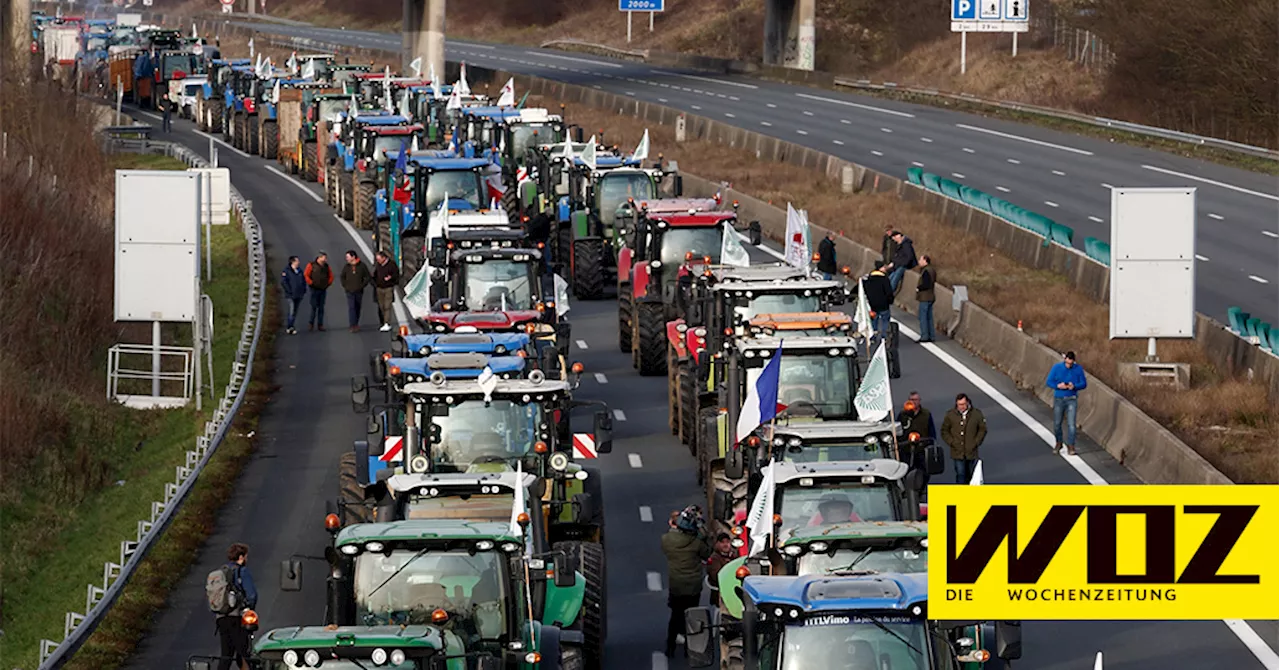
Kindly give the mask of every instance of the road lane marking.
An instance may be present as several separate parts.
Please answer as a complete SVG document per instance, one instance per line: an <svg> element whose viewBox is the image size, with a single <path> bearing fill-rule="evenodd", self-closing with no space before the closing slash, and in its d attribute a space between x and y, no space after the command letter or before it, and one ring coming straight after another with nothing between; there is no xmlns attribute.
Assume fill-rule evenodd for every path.
<svg viewBox="0 0 1280 670"><path fill-rule="evenodd" d="M373 259L374 253L366 241L352 225L335 213L334 218L340 223L357 245L358 250L363 253L365 259ZM412 326L414 322L410 317L402 301L401 292L398 288L394 305L394 309L399 320L399 324Z"/></svg>
<svg viewBox="0 0 1280 670"><path fill-rule="evenodd" d="M585 340L580 339L576 340L576 344L579 349L585 350L589 349L589 348Z"/></svg>
<svg viewBox="0 0 1280 670"><path fill-rule="evenodd" d="M286 179L292 185L296 187L317 202L323 202L323 198L301 183L297 181L282 171L268 164L263 166L267 169Z"/></svg>
<svg viewBox="0 0 1280 670"><path fill-rule="evenodd" d="M539 57L559 59L592 65L621 69L623 66L618 64L579 58L558 55L541 52L525 51L526 54Z"/></svg>
<svg viewBox="0 0 1280 670"><path fill-rule="evenodd" d="M883 132L888 133L892 133L893 131L892 129L884 127L882 127L879 129Z"/></svg>
<svg viewBox="0 0 1280 670"><path fill-rule="evenodd" d="M851 125L852 122L850 120L846 119L841 119L841 122L842 124Z"/></svg>
<svg viewBox="0 0 1280 670"><path fill-rule="evenodd" d="M1209 258L1199 254L1196 254L1195 257L1196 259L1204 262L1208 262L1210 260Z"/></svg>
<svg viewBox="0 0 1280 670"><path fill-rule="evenodd" d="M1274 232L1266 230L1261 231L1263 234L1273 238L1280 238L1280 235Z"/></svg>
<svg viewBox="0 0 1280 670"><path fill-rule="evenodd" d="M933 140L927 137L920 137L921 141L928 143L932 143L934 141Z"/></svg>
<svg viewBox="0 0 1280 670"><path fill-rule="evenodd" d="M1058 170L1052 170L1052 174L1059 176L1066 176L1066 173Z"/></svg>
<svg viewBox="0 0 1280 670"><path fill-rule="evenodd" d="M809 135L808 131L801 129L797 129L796 133L803 135Z"/></svg>
<svg viewBox="0 0 1280 670"><path fill-rule="evenodd" d="M141 110L137 110L139 113L156 120L163 122L163 118L159 115Z"/></svg>
<svg viewBox="0 0 1280 670"><path fill-rule="evenodd" d="M844 146L845 143L843 141L836 139L838 140L833 140L833 144L839 145L840 146Z"/></svg>
<svg viewBox="0 0 1280 670"><path fill-rule="evenodd" d="M703 108L697 105L691 105L692 108L699 111Z"/></svg>
<svg viewBox="0 0 1280 670"><path fill-rule="evenodd" d="M740 98L736 96L731 95L727 97L729 98L728 99L732 101L740 101Z"/></svg>
<svg viewBox="0 0 1280 670"><path fill-rule="evenodd" d="M766 103L767 107L770 108L777 108L777 105L773 103Z"/></svg>
<svg viewBox="0 0 1280 670"><path fill-rule="evenodd" d="M668 100L664 98L658 98L659 102L666 103L668 102Z"/></svg>
<svg viewBox="0 0 1280 670"><path fill-rule="evenodd" d="M1245 620L1230 619L1223 621L1236 636L1267 670L1277 670L1280 666L1280 658L1277 654Z"/></svg>
<svg viewBox="0 0 1280 670"><path fill-rule="evenodd" d="M965 175L959 173L954 172L950 175L956 178L963 179L965 179Z"/></svg>
<svg viewBox="0 0 1280 670"><path fill-rule="evenodd" d="M912 161L912 165L916 167L920 167L923 168L924 164L917 161Z"/></svg>
<svg viewBox="0 0 1280 670"><path fill-rule="evenodd" d="M1012 192L1007 187L996 185L996 189L1002 192L1007 193Z"/></svg>
<svg viewBox="0 0 1280 670"><path fill-rule="evenodd" d="M771 123L766 121L762 121L760 125L767 127L772 127Z"/></svg>
<svg viewBox="0 0 1280 670"><path fill-rule="evenodd" d="M1010 139L1078 154L1090 156L1094 155L1092 152L1072 147L1052 143L993 130L966 124L956 124L956 127Z"/></svg>
<svg viewBox="0 0 1280 670"><path fill-rule="evenodd" d="M1106 183L1101 183L1100 185L1105 188L1110 189L1114 189L1115 187L1110 184Z"/></svg>
<svg viewBox="0 0 1280 670"><path fill-rule="evenodd" d="M639 454L635 453L629 453L628 456L629 463L632 468L639 469L643 466L641 458Z"/></svg>
<svg viewBox="0 0 1280 670"><path fill-rule="evenodd" d="M1192 180L1251 195L1276 201L1280 201L1280 196L1272 195L1233 185L1188 174L1178 172L1144 164L1142 168L1170 175Z"/></svg>
<svg viewBox="0 0 1280 670"><path fill-rule="evenodd" d="M962 150L967 153L973 154L976 153L973 149L966 147L965 146Z"/></svg>
<svg viewBox="0 0 1280 670"><path fill-rule="evenodd" d="M195 132L212 140L216 143L223 147L231 150L242 157L251 158L251 156L245 152L231 145L217 137L202 131L196 130Z"/></svg>
<svg viewBox="0 0 1280 670"><path fill-rule="evenodd" d="M881 152L877 150L871 150L871 152L870 153L876 156L882 157L884 154Z"/></svg>
<svg viewBox="0 0 1280 670"><path fill-rule="evenodd" d="M1249 275L1249 279L1262 284L1266 284L1269 283L1268 280L1262 278L1255 275Z"/></svg>
<svg viewBox="0 0 1280 670"><path fill-rule="evenodd" d="M1208 216L1209 218L1217 220L1224 220L1224 217L1218 214L1214 213L1209 213Z"/></svg>
<svg viewBox="0 0 1280 670"><path fill-rule="evenodd" d="M598 373L594 373L595 378L598 384L607 384L608 380L605 374L597 372Z"/></svg>
<svg viewBox="0 0 1280 670"><path fill-rule="evenodd" d="M858 103L801 93L794 94L799 97L852 107L866 110L908 118L915 118L914 114L873 106Z"/></svg>
<svg viewBox="0 0 1280 670"><path fill-rule="evenodd" d="M615 419L619 421L626 421L627 418L623 410L619 408L614 408L613 412Z"/></svg>
<svg viewBox="0 0 1280 670"><path fill-rule="evenodd" d="M670 76L716 84L728 85L748 89L759 89L757 85L750 84L727 80L717 79L706 77L655 70L654 73L659 75Z"/></svg>
<svg viewBox="0 0 1280 670"><path fill-rule="evenodd" d="M1058 208L1059 204L1055 202L1047 200L1043 203L1051 207Z"/></svg>
<svg viewBox="0 0 1280 670"><path fill-rule="evenodd" d="M629 96L635 96L635 93L632 91L625 91L625 94Z"/></svg>
<svg viewBox="0 0 1280 670"><path fill-rule="evenodd" d="M1016 165L1021 164L1021 161L1011 158L1007 158L1006 161L1011 164L1015 164Z"/></svg>
<svg viewBox="0 0 1280 670"><path fill-rule="evenodd" d="M724 116L728 118L736 118L735 114L727 112L723 114L725 115Z"/></svg>
<svg viewBox="0 0 1280 670"><path fill-rule="evenodd" d="M1094 216L1090 216L1087 218L1091 221L1098 223L1102 223L1105 221L1104 220L1098 217Z"/></svg>
<svg viewBox="0 0 1280 670"><path fill-rule="evenodd" d="M639 514L641 522L649 523L653 521L652 509L648 506L639 506Z"/></svg>
<svg viewBox="0 0 1280 670"><path fill-rule="evenodd" d="M813 112L807 110L803 110L803 114L806 116L810 116L810 117L814 116Z"/></svg>
<svg viewBox="0 0 1280 670"><path fill-rule="evenodd" d="M656 592L661 592L663 589L661 575L657 572L647 572L646 577L647 587L649 591Z"/></svg>

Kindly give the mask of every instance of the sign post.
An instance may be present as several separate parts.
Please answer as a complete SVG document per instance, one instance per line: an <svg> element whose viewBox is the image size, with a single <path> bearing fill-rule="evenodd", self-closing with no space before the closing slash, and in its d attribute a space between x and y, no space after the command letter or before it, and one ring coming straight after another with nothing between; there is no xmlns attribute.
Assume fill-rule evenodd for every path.
<svg viewBox="0 0 1280 670"><path fill-rule="evenodd" d="M1013 56L1017 54L1017 33L1029 31L1029 0L951 0L951 31L961 33L961 74L967 72L967 33L972 32L992 33L1004 32L1013 33Z"/></svg>
<svg viewBox="0 0 1280 670"><path fill-rule="evenodd" d="M656 13L665 11L665 0L618 0L619 4L619 10L627 14L627 41L629 44L632 40L632 14L638 11L649 12L649 31L653 32Z"/></svg>

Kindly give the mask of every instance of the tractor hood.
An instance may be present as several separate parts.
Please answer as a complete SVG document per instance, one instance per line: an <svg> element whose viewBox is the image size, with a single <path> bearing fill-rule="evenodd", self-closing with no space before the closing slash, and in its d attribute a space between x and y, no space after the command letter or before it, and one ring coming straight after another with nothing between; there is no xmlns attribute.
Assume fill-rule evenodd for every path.
<svg viewBox="0 0 1280 670"><path fill-rule="evenodd" d="M535 322L541 317L541 313L535 310L509 310L507 311L477 312L470 311L462 312L430 312L426 318L424 326L431 332L454 332L458 327L471 326L480 331L503 331L524 330L526 323Z"/></svg>

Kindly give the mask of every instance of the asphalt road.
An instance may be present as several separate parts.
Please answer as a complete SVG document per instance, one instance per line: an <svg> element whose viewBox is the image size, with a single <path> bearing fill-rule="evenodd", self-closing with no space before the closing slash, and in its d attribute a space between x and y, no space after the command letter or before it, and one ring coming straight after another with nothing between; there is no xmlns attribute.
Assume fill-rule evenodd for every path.
<svg viewBox="0 0 1280 670"><path fill-rule="evenodd" d="M345 299L335 287L327 299L327 332L278 337L275 380L279 389L265 408L258 428L260 447L238 480L235 495L213 524L211 536L128 664L146 670L181 667L189 655L217 653L217 641L202 591L204 575L222 562L228 544L243 541L252 547L250 560L261 595L258 608L263 628L323 622L324 563L306 561L302 592L279 591L279 562L295 555L320 556L328 538L322 527L326 501L337 497L337 459L363 431L363 421L350 410L348 378L365 370L368 352L385 345L385 335L375 331L373 304L367 298L361 334L346 333ZM665 629L665 567L658 542L667 513L702 499L694 478L694 461L667 429L665 378L641 378L632 370L628 356L617 352L615 302L572 303L572 356L587 365L578 397L608 401L616 416L614 452L600 459L606 499L610 611L608 668L668 668L660 653ZM935 414L945 410L956 392L966 391L987 417L990 433L981 453L986 478L990 483L1123 484L1137 480L1096 445L1081 439L1077 458L1051 453L1050 411L1030 396L1019 393L1008 379L952 342L925 345L903 341L902 376L894 385L897 402L916 388ZM1276 622L1028 622L1024 627L1024 666L1045 670L1087 669L1096 651L1104 651L1108 670L1166 670L1172 667L1277 668ZM263 228L271 268L282 268L289 254L308 258L321 248L335 258L356 245L355 233L325 208L320 189L274 171L275 163L248 157L220 143L219 164L230 168L233 183L252 204ZM171 138L207 156L209 140L185 121L175 121ZM763 248L750 249L755 263L774 260ZM669 667L684 667L679 657Z"/></svg>
<svg viewBox="0 0 1280 670"><path fill-rule="evenodd" d="M1280 322L1277 287L1280 259L1280 200L1275 177L1118 143L922 105L745 78L657 68L640 63L527 47L449 40L446 57L483 66L589 86L671 106L817 149L900 178L914 165L1007 200L1030 211L1036 211L1076 230L1074 244L1083 250L1085 237L1110 240L1111 187L1191 186L1197 188L1196 310L1223 321L1227 307L1237 305L1272 324ZM402 42L398 34L254 23L255 29L371 48L399 50Z"/></svg>

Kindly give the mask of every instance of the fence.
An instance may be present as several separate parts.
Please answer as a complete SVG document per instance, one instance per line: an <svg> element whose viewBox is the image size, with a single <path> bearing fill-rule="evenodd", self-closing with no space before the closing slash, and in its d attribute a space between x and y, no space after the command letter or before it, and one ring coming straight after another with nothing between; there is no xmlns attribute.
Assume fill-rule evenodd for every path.
<svg viewBox="0 0 1280 670"><path fill-rule="evenodd" d="M1077 27L1062 17L1054 7L1048 3L1041 3L1032 14L1030 32L1033 39L1041 39L1064 51L1072 61L1088 69L1107 70L1116 62L1116 56L1109 46L1091 31Z"/></svg>
<svg viewBox="0 0 1280 670"><path fill-rule="evenodd" d="M222 442L245 398L261 331L261 321L268 280L261 228L241 195L232 188L232 205L240 215L243 232L248 243L248 260L250 276L246 312L232 373L222 397L192 449L187 451L184 464L176 466L174 482L165 484L163 499L152 503L149 517L138 521L136 536L120 541L119 561L104 563L101 586L92 583L87 585L84 612L67 612L64 621L64 638L60 643L45 639L40 642L40 670L51 670L62 667L83 644L101 622L145 556L169 524L211 457ZM182 146L145 140L113 142L111 149L119 151L133 150L168 154L192 167L208 167L207 161Z"/></svg>

